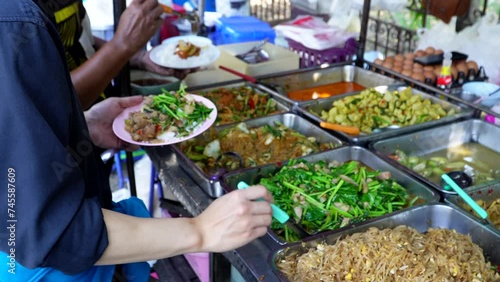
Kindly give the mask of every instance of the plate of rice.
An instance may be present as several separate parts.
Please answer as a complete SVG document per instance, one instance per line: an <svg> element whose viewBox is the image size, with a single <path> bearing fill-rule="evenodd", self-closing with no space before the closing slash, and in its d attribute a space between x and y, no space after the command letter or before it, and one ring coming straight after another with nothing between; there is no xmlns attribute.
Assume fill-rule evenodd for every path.
<svg viewBox="0 0 500 282"><path fill-rule="evenodd" d="M216 61L220 55L220 51L217 47L213 45L211 40L207 38L198 36L189 35L187 36L180 36L169 38L163 41L162 44L153 48L150 53L150 59L155 63L161 66L176 69L187 69L196 68L208 65Z"/></svg>

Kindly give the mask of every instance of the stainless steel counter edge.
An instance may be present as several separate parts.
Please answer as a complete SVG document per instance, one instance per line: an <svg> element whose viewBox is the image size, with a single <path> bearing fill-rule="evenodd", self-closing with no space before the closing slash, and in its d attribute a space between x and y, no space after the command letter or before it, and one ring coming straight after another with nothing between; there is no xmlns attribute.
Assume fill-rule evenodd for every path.
<svg viewBox="0 0 500 282"><path fill-rule="evenodd" d="M202 212L212 203L213 199L206 194L177 164L175 156L171 150L159 150L155 147L147 147L145 150L157 170L164 189L169 189L172 193L187 210L194 216L198 215ZM225 258L237 269L246 281L277 281L279 280L273 272L267 261L272 250L260 239L256 239L248 244L236 250L222 253Z"/></svg>

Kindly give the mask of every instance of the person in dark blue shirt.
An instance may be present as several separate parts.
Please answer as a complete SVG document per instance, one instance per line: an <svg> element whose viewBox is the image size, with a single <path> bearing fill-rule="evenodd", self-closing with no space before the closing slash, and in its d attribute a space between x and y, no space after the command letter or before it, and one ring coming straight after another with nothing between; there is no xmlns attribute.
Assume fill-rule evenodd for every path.
<svg viewBox="0 0 500 282"><path fill-rule="evenodd" d="M107 149L125 146L111 131L111 122L123 109L141 103L142 97L111 98L95 105L84 113L78 102L65 60L64 50L56 29L31 0L3 0L0 12L0 33L3 37L0 43L0 132L0 281L109 281L115 265L156 259L192 252L222 252L239 247L264 234L271 221L271 207L267 201L253 201L259 198L273 200L263 185L231 193L216 200L200 215L194 218L154 219L127 215L127 205L115 205L111 200L108 179L102 174L98 157L94 151L94 144Z"/></svg>

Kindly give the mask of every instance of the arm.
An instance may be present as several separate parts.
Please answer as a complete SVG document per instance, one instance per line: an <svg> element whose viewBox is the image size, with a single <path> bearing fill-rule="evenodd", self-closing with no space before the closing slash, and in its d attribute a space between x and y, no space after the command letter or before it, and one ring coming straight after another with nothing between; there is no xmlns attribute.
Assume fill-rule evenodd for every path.
<svg viewBox="0 0 500 282"><path fill-rule="evenodd" d="M153 35L162 22L161 16L162 10L157 1L151 0L134 0L125 11L122 15L116 32L112 40L102 46L91 58L78 68L71 72L71 78L82 106L86 110L98 97L109 83L119 72L132 56L141 48L142 48ZM97 46L103 43L100 41L96 41Z"/></svg>
<svg viewBox="0 0 500 282"><path fill-rule="evenodd" d="M0 115L2 119L0 126L0 154L2 158L0 169L4 174L11 168L15 169L16 253L16 261L28 268L43 267L53 267L68 273L78 273L93 266L108 245L108 241L99 199L101 191L108 188L105 178L99 175L97 157L93 154L90 140L85 137L86 131L85 122L74 93L65 61L64 52L56 30L47 20L43 23L41 14L32 1L23 1L23 8L30 13L24 17L17 17L19 23L11 19L5 22L0 21L0 33L6 35L7 40L0 42L0 84L2 88L0 95L5 103L0 103ZM12 246L5 245L7 206L3 203L0 207L0 251L7 252ZM0 201L7 203L7 184L4 177ZM7 1L7 10L20 6L16 1ZM23 40L10 40L15 38Z"/></svg>
<svg viewBox="0 0 500 282"><path fill-rule="evenodd" d="M222 252L234 249L244 245L266 233L267 227L271 222L271 208L268 202L252 201L261 197L271 201L271 196L265 187L258 185L249 189L234 191L214 201L202 214L195 218L151 219L137 218L106 210L103 210L104 219L106 223L109 241L109 245L97 263L98 265L115 264L164 258L186 253L199 252Z"/></svg>

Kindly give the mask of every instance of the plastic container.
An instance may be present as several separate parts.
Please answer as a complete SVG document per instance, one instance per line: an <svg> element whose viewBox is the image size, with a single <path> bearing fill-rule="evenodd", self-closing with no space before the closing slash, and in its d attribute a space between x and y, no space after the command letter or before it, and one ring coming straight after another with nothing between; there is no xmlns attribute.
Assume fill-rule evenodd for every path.
<svg viewBox="0 0 500 282"><path fill-rule="evenodd" d="M238 16L236 17L223 17L218 19L215 24L216 29L215 36L215 42L217 45L255 41L268 38L269 42L273 43L276 36L274 29L269 24L251 16Z"/></svg>
<svg viewBox="0 0 500 282"><path fill-rule="evenodd" d="M301 58L300 63L300 68L306 68L310 67L319 66L325 63L331 64L333 63L346 62L351 61L353 57L356 53L358 45L356 40L353 38L348 39L343 47L334 47L329 49L323 50L314 50L304 46L300 43L288 38L286 38L290 49L299 54Z"/></svg>

